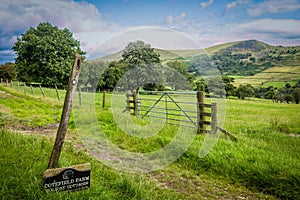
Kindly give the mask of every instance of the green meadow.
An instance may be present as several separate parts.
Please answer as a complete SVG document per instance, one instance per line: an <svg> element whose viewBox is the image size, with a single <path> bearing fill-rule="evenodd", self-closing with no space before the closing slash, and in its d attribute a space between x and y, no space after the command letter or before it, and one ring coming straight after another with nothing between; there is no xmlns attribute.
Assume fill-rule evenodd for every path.
<svg viewBox="0 0 300 200"><path fill-rule="evenodd" d="M199 150L205 143L206 134L196 135L192 143L184 154L167 167L152 172L137 174L123 172L107 167L100 161L94 158L83 145L80 132L76 125L76 116L82 114L81 123L91 123L89 112L94 111L98 122L90 125L90 132L96 123L110 141L122 149L132 152L151 152L167 146L176 135L179 128L174 125L162 125L156 135L144 138L126 134L119 126L114 115L114 101L121 101L110 93L106 93L106 106L102 107L102 93L93 94L82 92L82 105L79 105L77 93L74 102L74 110L70 122L66 140L59 163L60 167L68 166L87 162L91 162L92 167L91 176L91 188L84 191L52 193L42 190L42 174L47 168L56 129L53 125L58 123L62 109L64 90L60 91L62 99L58 100L54 89L45 89L46 97L42 96L39 88L34 88L34 97L29 87L25 96L23 88L12 88L1 85L0 90L0 127L1 176L0 183L1 187L0 196L4 199L247 199L300 199L300 140L300 122L299 105L295 104L274 103L268 100L256 99L243 100L230 99L226 100L223 128L237 137L237 141L233 141L220 133L217 142L206 157L199 157ZM146 126L150 123L148 119L139 119L133 116L127 116L135 125ZM90 107L87 103L89 98L95 98L94 106ZM193 134L193 129L185 129L184 134ZM85 106L87 113L75 113Z"/></svg>

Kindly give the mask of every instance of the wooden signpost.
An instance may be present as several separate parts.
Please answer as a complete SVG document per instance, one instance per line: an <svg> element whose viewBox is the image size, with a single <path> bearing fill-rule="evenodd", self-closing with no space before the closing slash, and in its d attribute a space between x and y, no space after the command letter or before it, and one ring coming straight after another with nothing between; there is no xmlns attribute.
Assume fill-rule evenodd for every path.
<svg viewBox="0 0 300 200"><path fill-rule="evenodd" d="M77 86L79 75L80 66L82 62L82 56L78 54L75 57L74 62L68 84L68 88L66 94L61 118L56 137L55 141L48 166L49 169L44 172L43 177L43 188L52 191L63 191L67 190L72 191L79 190L90 187L90 163L83 164L75 166L54 169L57 165L63 145L65 137L69 122L70 115L72 108L73 100L74 96Z"/></svg>
<svg viewBox="0 0 300 200"><path fill-rule="evenodd" d="M69 80L68 84L68 88L66 94L64 103L63 110L55 141L55 143L53 147L52 152L48 166L48 168L54 168L56 167L58 162L65 137L68 126L71 111L72 107L73 99L77 86L79 75L79 71L82 60L82 56L78 54L75 57L74 62Z"/></svg>

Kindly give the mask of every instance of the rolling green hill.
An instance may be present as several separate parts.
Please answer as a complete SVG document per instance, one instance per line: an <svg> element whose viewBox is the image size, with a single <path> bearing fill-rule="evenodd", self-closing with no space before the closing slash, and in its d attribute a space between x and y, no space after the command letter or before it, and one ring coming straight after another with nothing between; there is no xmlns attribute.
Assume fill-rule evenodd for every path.
<svg viewBox="0 0 300 200"><path fill-rule="evenodd" d="M283 85L288 82L293 84L300 80L300 46L291 46L287 47L279 46L274 46L255 40L248 40L244 41L237 41L209 47L203 50L199 49L193 50L171 50L155 49L160 55L162 62L165 63L171 60L179 60L189 62L197 59L198 64L190 64L189 71L198 75L204 75L199 72L208 71L213 64L219 70L221 74L236 78L235 85L249 83L255 87L275 85L273 86ZM106 61L119 60L122 58L123 50L97 59L98 60Z"/></svg>

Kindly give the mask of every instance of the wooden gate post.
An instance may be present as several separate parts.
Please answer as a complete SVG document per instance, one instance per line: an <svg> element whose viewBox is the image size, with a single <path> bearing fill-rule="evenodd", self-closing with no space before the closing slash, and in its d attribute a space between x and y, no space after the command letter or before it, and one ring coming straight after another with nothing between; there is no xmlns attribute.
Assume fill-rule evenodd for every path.
<svg viewBox="0 0 300 200"><path fill-rule="evenodd" d="M198 126L197 133L204 133L206 129L204 121L205 121L205 116L201 113L204 113L204 108L203 103L204 105L204 99L205 95L203 91L197 91L197 99L198 107L198 111L197 115L198 123L197 122Z"/></svg>
<svg viewBox="0 0 300 200"><path fill-rule="evenodd" d="M211 114L212 114L211 119L211 133L215 134L217 131L218 126L217 113L218 112L217 109L217 103L212 103Z"/></svg>
<svg viewBox="0 0 300 200"><path fill-rule="evenodd" d="M59 127L58 128L54 146L53 147L52 152L48 166L50 168L54 168L57 166L61 151L64 141L69 122L69 120L72 108L73 100L74 95L76 90L79 76L79 73L80 65L82 61L82 56L78 54L75 55L73 67L71 72L68 84L68 88L66 94L63 109L62 115L60 121Z"/></svg>
<svg viewBox="0 0 300 200"><path fill-rule="evenodd" d="M133 100L134 106L133 104L134 110L134 116L138 116L138 103L137 92L135 89L133 92Z"/></svg>

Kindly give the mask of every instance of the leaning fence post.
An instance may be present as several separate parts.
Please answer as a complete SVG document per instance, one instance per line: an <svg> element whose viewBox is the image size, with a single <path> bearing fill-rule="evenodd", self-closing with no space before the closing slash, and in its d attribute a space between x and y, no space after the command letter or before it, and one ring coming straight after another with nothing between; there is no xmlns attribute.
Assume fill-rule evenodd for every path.
<svg viewBox="0 0 300 200"><path fill-rule="evenodd" d="M40 84L39 83L39 87L42 93L43 97L47 97L46 96L43 89L42 88Z"/></svg>
<svg viewBox="0 0 300 200"><path fill-rule="evenodd" d="M218 124L217 115L217 111L218 113L217 108L217 103L212 103L212 107L211 112L212 112L211 123L211 131L214 135L217 131Z"/></svg>
<svg viewBox="0 0 300 200"><path fill-rule="evenodd" d="M33 84L30 84L30 88L33 96L36 96L34 95L34 91L32 85Z"/></svg>
<svg viewBox="0 0 300 200"><path fill-rule="evenodd" d="M68 87L66 92L64 104L62 113L59 125L57 132L55 141L48 166L48 168L54 168L57 166L61 151L64 141L69 122L71 111L72 109L73 99L77 86L79 74L80 65L82 61L82 56L78 54L77 53L74 60L74 64L69 78Z"/></svg>
<svg viewBox="0 0 300 200"><path fill-rule="evenodd" d="M56 85L55 84L55 88L58 100L60 100L60 98L58 90Z"/></svg>
<svg viewBox="0 0 300 200"><path fill-rule="evenodd" d="M204 105L203 107L204 101L204 99L205 95L203 91L197 91L197 95L198 111L197 115L198 121L198 126L197 133L204 133L206 129L205 125L204 121L205 123L205 116L203 114L205 110L204 109Z"/></svg>

